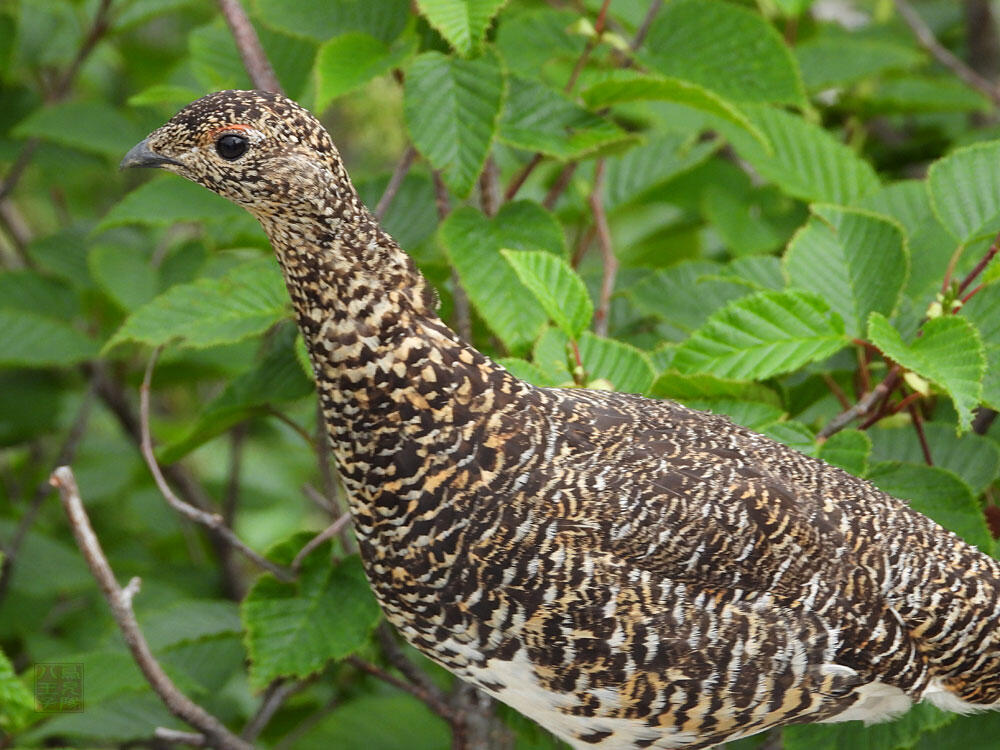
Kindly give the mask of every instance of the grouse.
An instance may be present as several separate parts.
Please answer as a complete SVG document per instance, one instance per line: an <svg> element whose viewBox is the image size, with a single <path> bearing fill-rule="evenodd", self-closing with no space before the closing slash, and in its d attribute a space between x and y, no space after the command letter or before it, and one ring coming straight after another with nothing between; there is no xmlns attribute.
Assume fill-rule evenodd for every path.
<svg viewBox="0 0 1000 750"><path fill-rule="evenodd" d="M187 178L245 207L259 220L274 247L309 353L332 446L346 487L365 570L386 616L409 642L442 666L532 718L576 748L703 748L790 723L891 719L922 699L956 712L1000 707L1000 564L873 485L710 413L619 392L534 387L460 340L437 315L434 291L361 201L329 136L314 116L284 96L258 91L221 91L195 101L127 153L121 167L158 167Z"/></svg>

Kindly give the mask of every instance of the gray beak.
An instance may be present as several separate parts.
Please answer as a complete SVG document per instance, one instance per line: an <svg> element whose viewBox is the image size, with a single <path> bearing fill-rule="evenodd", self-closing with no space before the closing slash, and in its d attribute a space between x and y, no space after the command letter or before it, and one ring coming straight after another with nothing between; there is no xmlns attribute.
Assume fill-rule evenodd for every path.
<svg viewBox="0 0 1000 750"><path fill-rule="evenodd" d="M167 164L180 165L176 160L161 155L153 151L149 145L148 138L143 140L130 149L120 162L119 169L123 170L127 168L138 167L145 167L149 168L160 167Z"/></svg>

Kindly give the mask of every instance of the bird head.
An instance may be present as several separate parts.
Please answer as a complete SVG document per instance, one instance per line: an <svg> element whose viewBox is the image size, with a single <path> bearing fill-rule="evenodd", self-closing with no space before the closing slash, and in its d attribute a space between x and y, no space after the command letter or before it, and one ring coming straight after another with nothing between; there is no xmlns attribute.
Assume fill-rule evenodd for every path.
<svg viewBox="0 0 1000 750"><path fill-rule="evenodd" d="M210 94L191 103L129 151L121 161L120 168L154 167L175 173L199 184L246 208L263 220L282 212L295 211L301 216L303 208L311 207L322 213L333 200L351 198L354 193L337 151L325 129L312 114L284 96L264 91L227 90Z"/></svg>

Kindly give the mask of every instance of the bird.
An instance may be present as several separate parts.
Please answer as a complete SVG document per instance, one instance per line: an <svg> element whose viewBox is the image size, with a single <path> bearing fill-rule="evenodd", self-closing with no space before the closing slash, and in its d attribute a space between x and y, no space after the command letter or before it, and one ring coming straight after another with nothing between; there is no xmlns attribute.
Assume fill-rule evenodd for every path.
<svg viewBox="0 0 1000 750"><path fill-rule="evenodd" d="M1000 563L870 483L711 413L667 401L605 390L537 387L522 380L459 338L438 316L436 292L359 198L329 134L313 114L279 93L229 90L209 94L185 107L126 154L120 167L157 167L197 183L247 209L259 221L273 246L314 370L320 404L349 503L366 576L387 618L405 639L432 660L532 719L575 748L703 748L794 723L888 720L923 700L959 713L1000 708Z"/></svg>

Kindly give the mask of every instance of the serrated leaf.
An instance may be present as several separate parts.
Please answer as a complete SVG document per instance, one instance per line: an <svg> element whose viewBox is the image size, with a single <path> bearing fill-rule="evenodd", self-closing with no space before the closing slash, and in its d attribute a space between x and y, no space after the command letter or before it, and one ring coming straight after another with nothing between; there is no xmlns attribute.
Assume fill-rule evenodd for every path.
<svg viewBox="0 0 1000 750"><path fill-rule="evenodd" d="M404 44L390 45L365 33L353 32L334 37L319 47L315 67L317 82L316 109L321 112L335 99L362 86L371 80L403 64L416 49L416 37L408 36Z"/></svg>
<svg viewBox="0 0 1000 750"><path fill-rule="evenodd" d="M934 383L952 398L958 413L960 430L971 426L971 411L981 401L982 389L981 383L985 370L984 349L978 333L968 321L956 316L941 317L929 320L922 326L922 335L909 345L904 343L900 334L883 315L876 312L871 314L868 327L868 339L887 356L903 367Z"/></svg>
<svg viewBox="0 0 1000 750"><path fill-rule="evenodd" d="M688 136L669 133L649 138L645 143L629 149L622 154L605 158L605 206L609 211L628 203L641 200L651 191L675 177L696 167L710 157L720 146L721 141L692 142Z"/></svg>
<svg viewBox="0 0 1000 750"><path fill-rule="evenodd" d="M243 210L229 201L195 183L172 176L167 176L146 183L128 194L106 214L97 227L98 231L128 224L138 224L150 226L165 226L185 221L219 220L224 221L243 216Z"/></svg>
<svg viewBox="0 0 1000 750"><path fill-rule="evenodd" d="M648 392L655 376L652 364L649 359L642 351L623 342L597 336L586 330L578 342L579 353L587 375L591 380L598 379L608 380L617 392L641 394Z"/></svg>
<svg viewBox="0 0 1000 750"><path fill-rule="evenodd" d="M984 516L974 498L971 489L954 473L943 468L917 463L904 463L892 461L873 464L868 479L888 494L907 500L914 509L962 537L965 541L985 551L991 550L993 543Z"/></svg>
<svg viewBox="0 0 1000 750"><path fill-rule="evenodd" d="M793 238L784 257L784 267L792 286L813 292L820 296L843 318L848 333L856 337L863 337L869 314L874 310L890 317L899 302L907 277L909 259L903 232L897 225L873 214L829 205L813 205L812 210L814 215L803 229Z"/></svg>
<svg viewBox="0 0 1000 750"><path fill-rule="evenodd" d="M320 670L329 661L346 657L363 645L380 617L380 610L370 590L359 558L353 555L334 565L330 560L330 543L325 543L305 557L298 579L293 583L282 583L269 574L259 578L242 603L241 612L246 629L246 642L251 663L250 676L252 685L260 689L279 676L305 677Z"/></svg>
<svg viewBox="0 0 1000 750"><path fill-rule="evenodd" d="M568 70L579 57L587 42L582 35L572 33L571 26L580 16L572 11L545 7L516 15L508 16L498 26L495 43L509 73L530 77L538 77L553 85L564 85L566 75L561 72L564 65ZM553 72L552 76L544 75L550 68Z"/></svg>
<svg viewBox="0 0 1000 750"><path fill-rule="evenodd" d="M441 225L439 232L440 240L457 272L471 302L486 323L512 353L524 353L539 334L546 322L546 315L538 306L532 293L521 283L513 269L499 252L503 248L534 250L543 249L561 256L565 251L561 228L553 216L534 202L519 201L505 204L492 220L470 207L461 207L452 212Z"/></svg>
<svg viewBox="0 0 1000 750"><path fill-rule="evenodd" d="M990 439L970 432L957 437L953 428L939 422L926 421L923 425L924 434L934 465L952 471L968 485L976 497L980 494L997 478L1000 467L1000 447ZM873 461L897 461L920 464L925 461L919 438L912 424L900 427L875 428L868 431L873 445Z"/></svg>
<svg viewBox="0 0 1000 750"><path fill-rule="evenodd" d="M416 0L417 7L433 27L438 30L457 52L465 56L471 55L481 47L485 33L495 15L508 0Z"/></svg>
<svg viewBox="0 0 1000 750"><path fill-rule="evenodd" d="M996 234L1000 226L1000 171L996 168L1000 160L1000 141L993 141L958 149L932 164L928 172L927 187L929 191L934 212L945 227L961 244L966 244L978 237Z"/></svg>
<svg viewBox="0 0 1000 750"><path fill-rule="evenodd" d="M578 339L593 317L593 306L583 281L562 257L543 251L513 251L504 248L501 253L514 270L521 282L535 297L549 316L571 339Z"/></svg>
<svg viewBox="0 0 1000 750"><path fill-rule="evenodd" d="M39 137L52 142L115 159L119 158L144 135L141 129L110 105L99 101L73 101L61 103L38 109L14 128L13 134L20 138Z"/></svg>
<svg viewBox="0 0 1000 750"><path fill-rule="evenodd" d="M1000 282L995 281L987 285L970 299L962 308L961 315L971 321L979 332L984 348L987 366L983 382L982 401L994 409L1000 410Z"/></svg>
<svg viewBox="0 0 1000 750"><path fill-rule="evenodd" d="M77 293L65 282L28 269L0 271L0 309L17 310L35 313L40 310L44 310L47 317L70 321L79 313L79 301Z"/></svg>
<svg viewBox="0 0 1000 750"><path fill-rule="evenodd" d="M686 373L709 372L720 377L740 379L760 379L795 370L807 363L824 359L848 344L842 319L818 296L804 292L786 291L759 293L730 303L710 316L707 322L679 347L673 361L675 368Z"/></svg>
<svg viewBox="0 0 1000 750"><path fill-rule="evenodd" d="M32 694L16 675L12 665L4 653L0 649L0 729L8 734L18 731L28 724L35 709L35 700Z"/></svg>
<svg viewBox="0 0 1000 750"><path fill-rule="evenodd" d="M297 0L293 4L283 0L257 0L255 6L261 18L267 25L322 42L347 32L363 32L387 43L398 37L406 25L410 11L409 0L382 0L375 2L368 0Z"/></svg>
<svg viewBox="0 0 1000 750"><path fill-rule="evenodd" d="M770 102L797 105L804 104L803 88L794 60L777 30L757 13L731 4L712 0L683 0L669 3L658 12L639 51L641 59L659 73L697 83L735 101Z"/></svg>
<svg viewBox="0 0 1000 750"><path fill-rule="evenodd" d="M654 100L674 102L718 117L744 129L758 141L765 150L771 149L765 135L732 103L712 91L692 82L663 76L646 75L628 71L618 71L612 76L594 84L583 91L582 96L585 104L593 110L624 102Z"/></svg>
<svg viewBox="0 0 1000 750"><path fill-rule="evenodd" d="M0 309L0 366L39 367L64 367L94 358L98 350L96 343L81 332L64 322L35 313L22 310Z"/></svg>
<svg viewBox="0 0 1000 750"><path fill-rule="evenodd" d="M184 599L172 603L166 607L157 609L151 612L144 612L140 620L146 640L154 651L160 651L185 642L194 641L216 636L241 634L243 629L237 605L229 601L210 599Z"/></svg>
<svg viewBox="0 0 1000 750"><path fill-rule="evenodd" d="M663 319L669 327L660 326L659 334L677 341L685 338L704 323L713 312L726 303L749 294L750 290L745 285L709 278L715 275L720 275L724 267L720 264L709 261L686 261L665 269L659 269L625 291L625 295L643 312Z"/></svg>
<svg viewBox="0 0 1000 750"><path fill-rule="evenodd" d="M847 205L879 186L878 178L871 165L821 127L788 112L768 106L747 104L742 107L744 112L764 134L772 146L772 153L767 152L744 132L723 123L719 125L739 153L765 178L773 182L790 195L809 201Z"/></svg>
<svg viewBox="0 0 1000 750"><path fill-rule="evenodd" d="M950 74L934 76L911 74L897 76L881 81L876 89L865 98L864 106L867 111L874 113L974 113L989 113L994 107L989 98Z"/></svg>
<svg viewBox="0 0 1000 750"><path fill-rule="evenodd" d="M798 61L804 83L808 90L814 91L833 86L843 86L889 71L913 68L924 63L925 57L913 46L841 33L827 33L806 41L794 48L794 54Z"/></svg>
<svg viewBox="0 0 1000 750"><path fill-rule="evenodd" d="M855 429L844 429L831 436L819 446L817 456L831 465L838 467L858 477L864 477L868 470L869 455L872 451L872 442L866 433Z"/></svg>
<svg viewBox="0 0 1000 750"><path fill-rule="evenodd" d="M561 92L536 81L517 76L510 76L508 94L499 127L498 138L509 145L529 151L536 151L560 160L581 159L602 149L633 138L612 122L580 107Z"/></svg>
<svg viewBox="0 0 1000 750"><path fill-rule="evenodd" d="M672 369L659 375L649 391L653 397L673 399L685 404L696 401L703 402L719 400L758 402L777 407L781 406L780 396L768 387L751 381L722 378L709 373L685 374Z"/></svg>
<svg viewBox="0 0 1000 750"><path fill-rule="evenodd" d="M158 292L159 282L156 271L151 265L148 258L134 248L115 245L97 245L88 252L88 265L93 278L100 288L125 311L130 311L150 301Z"/></svg>
<svg viewBox="0 0 1000 750"><path fill-rule="evenodd" d="M130 315L105 346L106 351L125 341L133 341L156 347L179 338L181 346L203 348L239 341L261 333L288 315L288 298L281 275L272 260L262 258L237 267L220 279L201 278L190 284L176 285Z"/></svg>
<svg viewBox="0 0 1000 750"><path fill-rule="evenodd" d="M404 101L404 111L407 127L415 146L442 175L449 188L462 198L470 192L483 166L496 129L504 92L503 76L495 53L488 51L482 57L468 60L446 56L437 52L426 52L413 59L407 67Z"/></svg>
<svg viewBox="0 0 1000 750"><path fill-rule="evenodd" d="M290 325L272 350L253 368L232 380L220 394L200 410L197 419L182 436L172 441L157 452L161 463L173 463L202 444L249 417L268 413L268 406L281 404L307 396L314 391L313 382L305 374L294 351L295 333Z"/></svg>

